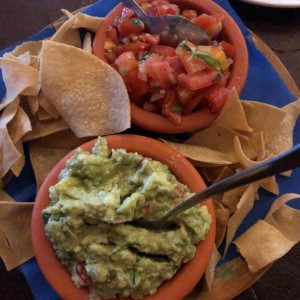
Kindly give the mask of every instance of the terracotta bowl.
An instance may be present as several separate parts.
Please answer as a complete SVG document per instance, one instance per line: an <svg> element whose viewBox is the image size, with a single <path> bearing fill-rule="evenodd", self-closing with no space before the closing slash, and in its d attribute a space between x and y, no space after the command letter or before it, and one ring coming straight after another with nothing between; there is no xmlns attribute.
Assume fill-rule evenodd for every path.
<svg viewBox="0 0 300 300"><path fill-rule="evenodd" d="M88 299L88 289L84 288L77 288L72 281L69 273L56 256L51 243L45 234L44 223L42 217L42 210L49 204L49 187L56 184L59 173L64 168L66 161L75 153L75 149L67 155L54 167L45 180L38 193L33 210L32 225L32 240L36 258L42 272L49 283L56 292L65 300ZM196 169L180 154L161 142L145 137L134 135L112 135L106 137L109 147L112 149L124 148L131 152L138 152L144 156L152 158L168 165L172 173L176 176L178 180L187 185L194 192L198 191L205 188L205 184ZM144 297L148 300L181 299L191 291L203 275L211 255L214 243L216 226L214 211L212 200L208 200L203 204L207 206L212 218L212 224L205 240L199 243L195 257L181 268L172 279L166 282L160 287L155 295ZM82 149L90 151L96 140L93 140L82 145Z"/></svg>
<svg viewBox="0 0 300 300"><path fill-rule="evenodd" d="M244 37L241 32L238 26L229 14L218 5L210 0L169 0L173 3L178 4L181 9L194 9L199 13L201 12L213 15L220 15L224 16L223 24L223 28L220 38L235 46L237 53L230 70L231 74L227 84L228 89L235 87L238 93L240 94L247 78L248 70L248 52ZM131 117L133 123L142 128L156 132L169 133L181 133L196 130L207 126L213 122L217 117L217 113L211 113L207 108L196 111L187 116L183 116L181 125L173 124L162 115L148 112L131 102ZM114 24L115 18L120 16L123 8L123 4L119 4L107 15L97 31L94 41L93 50L94 55L105 61L104 54L104 42L106 39L106 30L109 26Z"/></svg>

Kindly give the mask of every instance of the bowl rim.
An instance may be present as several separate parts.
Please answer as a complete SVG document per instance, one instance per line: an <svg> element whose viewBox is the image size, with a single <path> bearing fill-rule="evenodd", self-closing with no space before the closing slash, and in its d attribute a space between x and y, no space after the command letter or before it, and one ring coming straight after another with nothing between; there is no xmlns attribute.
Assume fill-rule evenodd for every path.
<svg viewBox="0 0 300 300"><path fill-rule="evenodd" d="M210 0L168 0L171 2L186 6L193 6L198 10L200 10L209 14L222 15L224 16L223 22L223 28L228 29L227 41L235 45L238 51L236 52L235 61L232 66L231 72L232 76L230 76L226 86L230 90L234 87L239 95L242 91L247 79L249 65L247 44L239 26L229 14L229 13L216 3ZM182 123L179 125L174 124L167 120L164 116L150 112L144 110L133 102L130 102L131 106L131 117L134 124L142 128L156 132L165 133L182 133L192 131L206 127L211 124L218 117L218 113L212 113L207 109L202 109L194 112L187 116L182 116ZM120 14L124 6L120 3L109 12L104 19L97 30L93 44L93 54L104 61L106 61L103 54L103 45L105 37L105 28L114 22L116 16Z"/></svg>
<svg viewBox="0 0 300 300"><path fill-rule="evenodd" d="M56 256L51 243L46 235L41 212L49 204L49 187L56 183L58 175L68 159L75 154L76 148L61 159L49 173L38 192L33 209L31 226L32 230L32 240L35 256L39 266L43 274L50 285L63 299L89 299L89 292L87 288L77 288L73 282L69 273ZM176 151L162 142L147 137L130 134L119 134L115 135L104 136L108 143L110 149L124 148L131 152L137 152L162 162L169 166L172 173L183 183L187 184L194 193L206 187L205 183L199 173L189 161ZM191 291L200 279L204 273L212 252L214 244L216 231L216 225L214 209L212 200L210 199L202 204L207 206L212 218L211 226L206 238L197 245L197 250L193 259L180 268L174 277L160 286L156 294L144 297L144 300L173 299L181 299ZM94 139L78 147L90 151L96 140Z"/></svg>

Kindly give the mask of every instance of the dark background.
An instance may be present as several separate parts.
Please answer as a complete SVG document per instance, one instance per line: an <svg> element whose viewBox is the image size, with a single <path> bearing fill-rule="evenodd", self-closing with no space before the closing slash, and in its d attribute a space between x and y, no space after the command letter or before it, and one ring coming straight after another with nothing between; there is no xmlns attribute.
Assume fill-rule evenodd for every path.
<svg viewBox="0 0 300 300"><path fill-rule="evenodd" d="M235 0L230 2L241 18L250 30L256 34L273 50L283 63L294 79L298 87L300 87L300 9L269 8L251 5ZM64 8L72 11L95 2L91 0L0 0L0 49L3 49L26 37L35 33L62 16L60 9ZM279 300L300 299L300 246L298 244L284 257L275 263L267 273L250 288L234 299L236 300L266 300L270 299ZM7 272L2 262L0 260L0 299L5 300L29 300L33 299L31 292L21 272L17 269Z"/></svg>

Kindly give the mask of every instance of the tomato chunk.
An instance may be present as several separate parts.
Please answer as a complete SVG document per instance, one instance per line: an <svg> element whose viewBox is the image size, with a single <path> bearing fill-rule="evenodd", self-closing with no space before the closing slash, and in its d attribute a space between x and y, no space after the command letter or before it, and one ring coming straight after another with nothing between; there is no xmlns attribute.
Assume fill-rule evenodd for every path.
<svg viewBox="0 0 300 300"><path fill-rule="evenodd" d="M90 275L88 275L88 274L85 267L85 263L78 263L76 267L76 273L78 276L86 286L89 286L93 284L93 281Z"/></svg>
<svg viewBox="0 0 300 300"><path fill-rule="evenodd" d="M208 100L208 107L210 108L211 112L216 113L220 111L223 107L225 102L226 101L229 90L226 88L221 86L215 85L214 85L205 89L204 94L205 98Z"/></svg>
<svg viewBox="0 0 300 300"><path fill-rule="evenodd" d="M180 58L185 69L188 74L191 75L204 70L208 67L207 66L203 59L202 59L191 54L187 52L180 56Z"/></svg>
<svg viewBox="0 0 300 300"><path fill-rule="evenodd" d="M115 60L115 64L119 67L118 68L119 73L123 76L133 70L138 69L138 61L136 60L134 52L130 51L128 51L123 53Z"/></svg>
<svg viewBox="0 0 300 300"><path fill-rule="evenodd" d="M127 18L123 18L125 19L120 19L120 21L118 26L118 30L121 34L125 35L134 34L138 34L144 30L145 29L145 25L144 24L141 20L137 18L133 18L129 19Z"/></svg>
<svg viewBox="0 0 300 300"><path fill-rule="evenodd" d="M192 21L195 23L208 33L208 35L212 38L216 37L220 32L222 29L222 22L218 19L213 16L203 13L195 19Z"/></svg>
<svg viewBox="0 0 300 300"><path fill-rule="evenodd" d="M160 55L165 56L163 57L171 56L175 55L175 49L173 47L162 45L152 45L150 49L150 51Z"/></svg>
<svg viewBox="0 0 300 300"><path fill-rule="evenodd" d="M139 79L138 72L138 70L131 70L125 77L124 75L124 80L132 101L139 105L143 104L143 100L139 98L146 94L148 90L148 83L144 81Z"/></svg>
<svg viewBox="0 0 300 300"><path fill-rule="evenodd" d="M161 102L162 106L162 114L166 116L171 122L178 125L181 123L182 117L182 109L180 101L175 97L175 95L174 91L170 90L169 89L166 93L165 97L163 98Z"/></svg>
<svg viewBox="0 0 300 300"><path fill-rule="evenodd" d="M198 90L205 87L209 86L213 84L218 72L212 71L203 71L203 72L190 75L183 73L178 75L178 81L180 85L186 88L195 91L193 90Z"/></svg>
<svg viewBox="0 0 300 300"><path fill-rule="evenodd" d="M128 43L126 44L121 44L117 45L116 49L116 53L119 55L123 53L128 51L132 51L136 53L146 50L150 48L150 44L142 42L138 40L137 41Z"/></svg>

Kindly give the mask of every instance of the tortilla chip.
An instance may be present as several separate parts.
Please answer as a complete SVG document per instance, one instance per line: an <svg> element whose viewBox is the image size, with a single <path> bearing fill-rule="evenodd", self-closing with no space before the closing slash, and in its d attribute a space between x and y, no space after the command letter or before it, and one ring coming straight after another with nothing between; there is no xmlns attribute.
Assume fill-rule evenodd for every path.
<svg viewBox="0 0 300 300"><path fill-rule="evenodd" d="M76 47L81 48L81 44L80 35L78 29L72 29L71 27L75 19L75 16L72 16L72 17L63 23L56 32L50 39L50 41L70 45Z"/></svg>
<svg viewBox="0 0 300 300"><path fill-rule="evenodd" d="M215 270L218 263L222 257L219 252L216 245L214 245L213 251L207 267L205 271L205 278L206 284L209 289L211 289L213 283Z"/></svg>
<svg viewBox="0 0 300 300"><path fill-rule="evenodd" d="M0 67L2 70L3 79L6 89L6 93L0 105L0 110L16 99L20 94L25 95L37 95L40 88L39 77L38 71L30 66L24 64L18 61L10 60L11 59L0 58Z"/></svg>
<svg viewBox="0 0 300 300"><path fill-rule="evenodd" d="M42 89L41 90L38 97L38 102L41 107L51 116L56 119L59 117L59 113L55 107L48 98Z"/></svg>
<svg viewBox="0 0 300 300"><path fill-rule="evenodd" d="M88 141L93 137L82 138L78 138L70 129L68 129L43 137L42 136L39 140L41 146L49 148L70 148L72 149L77 147Z"/></svg>
<svg viewBox="0 0 300 300"><path fill-rule="evenodd" d="M251 132L254 130L248 124L241 102L237 93L235 89L232 89L229 93L226 101L225 104L216 120L215 120L213 124L222 124L234 130L238 130L246 132Z"/></svg>
<svg viewBox="0 0 300 300"><path fill-rule="evenodd" d="M18 96L14 101L7 105L2 112L0 118L0 127L4 128L5 127L6 127L9 122L14 118L19 108L20 100Z"/></svg>
<svg viewBox="0 0 300 300"><path fill-rule="evenodd" d="M42 45L42 41L31 41L27 42L24 42L16 47L11 53L17 57L28 51L32 55L38 55Z"/></svg>
<svg viewBox="0 0 300 300"><path fill-rule="evenodd" d="M216 232L215 243L217 247L219 247L223 241L224 237L225 237L226 229L229 219L230 215L230 211L226 208L224 207L220 201L216 201L215 198L213 201L215 210L216 220Z"/></svg>
<svg viewBox="0 0 300 300"><path fill-rule="evenodd" d="M40 146L37 142L30 142L29 152L30 158L34 172L37 184L37 189L39 189L44 180L53 167L57 164L58 161L71 151L68 147L67 149L63 148L48 148Z"/></svg>
<svg viewBox="0 0 300 300"><path fill-rule="evenodd" d="M39 108L38 112L37 116L38 114L38 119L42 121L45 120L49 120L53 118L44 108L40 107Z"/></svg>
<svg viewBox="0 0 300 300"><path fill-rule="evenodd" d="M75 29L76 28L85 28L90 31L95 33L99 27L104 18L92 16L80 12L75 15L75 18L71 28Z"/></svg>
<svg viewBox="0 0 300 300"><path fill-rule="evenodd" d="M87 32L84 37L83 43L83 47L82 47L84 51L89 52L87 53L92 53L92 37L90 33L88 32Z"/></svg>
<svg viewBox="0 0 300 300"><path fill-rule="evenodd" d="M23 145L21 140L19 140L15 145L16 149L18 150L21 155L21 156L14 164L11 168L11 170L15 176L19 176L25 164L25 158L24 154Z"/></svg>
<svg viewBox="0 0 300 300"><path fill-rule="evenodd" d="M273 136L271 141L266 145L266 149L270 151L272 154L277 155L281 153L290 149L293 145L293 131L300 112L300 99L299 99L283 107L283 109L286 113L286 114L275 134Z"/></svg>
<svg viewBox="0 0 300 300"><path fill-rule="evenodd" d="M247 120L250 127L254 128L255 131L260 132L264 132L264 138L266 142L270 141L280 125L281 121L285 118L286 113L284 110L272 105L266 103L254 101L247 101L243 100L241 101Z"/></svg>
<svg viewBox="0 0 300 300"><path fill-rule="evenodd" d="M11 168L21 157L22 156L21 154L15 146L12 141L8 133L7 128L0 128L0 151L1 151L0 155L1 159L0 164L0 178L2 178Z"/></svg>
<svg viewBox="0 0 300 300"><path fill-rule="evenodd" d="M13 119L7 124L7 126L8 132L14 144L15 144L21 140L24 135L32 130L31 122L28 116L21 107L19 107L17 112Z"/></svg>
<svg viewBox="0 0 300 300"><path fill-rule="evenodd" d="M212 149L217 151L222 152L230 157L230 161L233 163L238 162L235 156L234 145L234 137L238 136L240 140L247 152L250 157L253 157L257 154L252 149L251 145L249 143L249 139L245 136L221 124L216 123L212 126L196 133L190 138L183 143L188 144L196 145Z"/></svg>
<svg viewBox="0 0 300 300"><path fill-rule="evenodd" d="M254 161L248 158L244 152L241 145L240 141L238 137L235 137L234 142L235 148L235 152L241 165L246 169L254 166L260 163L262 162L260 161ZM279 189L275 176L272 176L267 178L257 181L257 182L261 187L274 194L277 195L279 194Z"/></svg>
<svg viewBox="0 0 300 300"><path fill-rule="evenodd" d="M229 219L227 228L226 241L223 257L225 257L228 249L231 243L238 228L244 219L246 217L253 207L255 198L255 194L258 188L259 187L255 184L249 184L246 189L239 202L237 205L237 208L233 215Z"/></svg>
<svg viewBox="0 0 300 300"><path fill-rule="evenodd" d="M32 140L52 134L66 129L70 127L66 124L66 122L61 118L56 119L58 120L49 119L51 120L45 120L41 121L34 117L31 118L32 126L33 130L24 135L22 139L23 143L24 142Z"/></svg>
<svg viewBox="0 0 300 300"><path fill-rule="evenodd" d="M245 186L238 187L234 189L228 191L223 194L221 201L230 211L231 213L235 212L238 204L247 187L247 185L243 185Z"/></svg>
<svg viewBox="0 0 300 300"><path fill-rule="evenodd" d="M278 229L263 220L259 220L237 239L234 242L242 256L246 259L249 268L251 272L256 272L283 256L285 254L294 246L296 242L288 240Z"/></svg>
<svg viewBox="0 0 300 300"><path fill-rule="evenodd" d="M168 141L161 139L164 142L172 148L176 150L180 153L187 158L191 159L192 163L198 166L208 166L206 165L215 166L222 165L222 166L231 164L231 157L228 155L224 153L213 150L208 148L195 145L177 143Z"/></svg>
<svg viewBox="0 0 300 300"><path fill-rule="evenodd" d="M49 41L45 41L42 48L41 61L41 77L42 87L45 93L70 127L75 134L79 137L105 135L120 132L130 127L130 111L129 100L125 84L121 76L110 66L97 58L93 55L74 47ZM76 64L72 63L76 60Z"/></svg>
<svg viewBox="0 0 300 300"><path fill-rule="evenodd" d="M7 202L5 201L10 201L15 202L15 200L7 194L4 190L0 189L0 201Z"/></svg>
<svg viewBox="0 0 300 300"><path fill-rule="evenodd" d="M280 197L275 201L273 203L268 213L265 218L265 221L277 228L286 238L292 241L300 241L300 230L299 232L300 224L300 210L294 208L285 204L292 200L300 198L300 194L290 194L285 194Z"/></svg>
<svg viewBox="0 0 300 300"><path fill-rule="evenodd" d="M8 271L18 266L28 260L34 256L33 248L31 242L31 218L33 206L33 203L21 203L10 201L0 201L0 255L3 260L6 267Z"/></svg>
<svg viewBox="0 0 300 300"><path fill-rule="evenodd" d="M33 95L35 96L26 96L26 101L30 110L30 111L32 115L36 115L37 111L38 113L39 103L39 99L38 95Z"/></svg>

